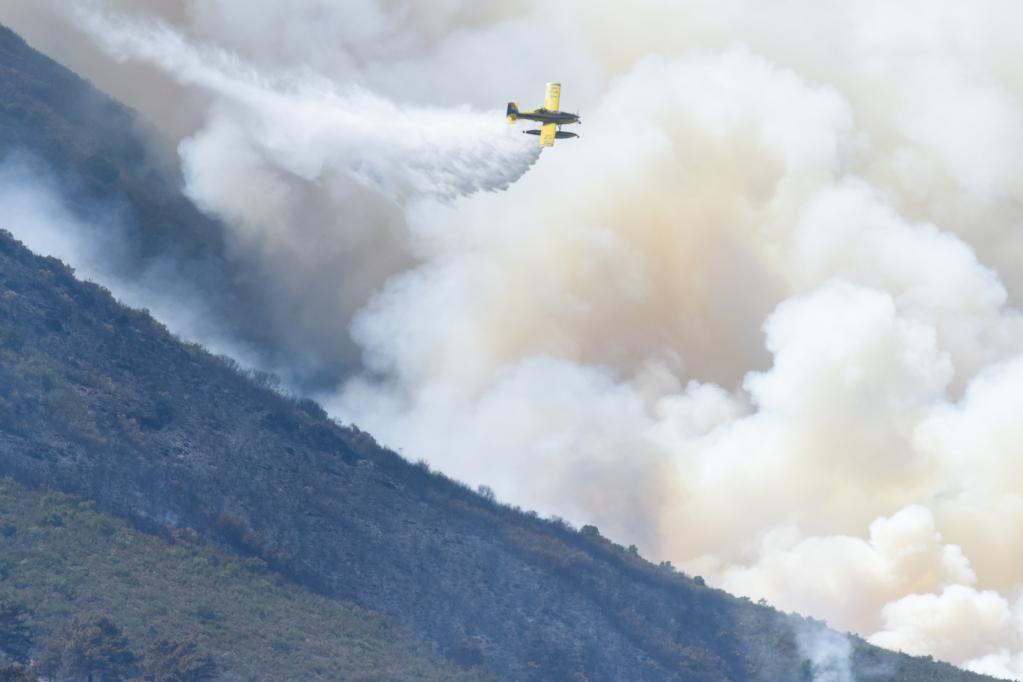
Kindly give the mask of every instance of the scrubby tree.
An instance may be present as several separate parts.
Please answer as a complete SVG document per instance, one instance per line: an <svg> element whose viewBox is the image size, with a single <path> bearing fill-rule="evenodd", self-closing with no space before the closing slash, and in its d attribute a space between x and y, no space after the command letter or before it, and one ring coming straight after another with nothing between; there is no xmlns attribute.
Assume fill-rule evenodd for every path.
<svg viewBox="0 0 1023 682"><path fill-rule="evenodd" d="M39 682L39 678L35 673L21 665L12 665L14 666L0 667L0 682Z"/></svg>
<svg viewBox="0 0 1023 682"><path fill-rule="evenodd" d="M56 675L91 682L110 682L122 680L134 673L137 657L131 650L129 642L116 625L106 616L95 614L81 614L76 616L67 630L49 643L40 658L39 669L45 675L52 676Z"/></svg>
<svg viewBox="0 0 1023 682"><path fill-rule="evenodd" d="M4 600L0 602L0 651L10 659L19 663L27 663L33 643L33 633L30 624L30 613L22 606L12 601Z"/></svg>
<svg viewBox="0 0 1023 682"><path fill-rule="evenodd" d="M208 653L200 650L194 642L176 642L163 640L157 642L145 653L145 680L152 682L203 682L216 679L218 671L215 661Z"/></svg>

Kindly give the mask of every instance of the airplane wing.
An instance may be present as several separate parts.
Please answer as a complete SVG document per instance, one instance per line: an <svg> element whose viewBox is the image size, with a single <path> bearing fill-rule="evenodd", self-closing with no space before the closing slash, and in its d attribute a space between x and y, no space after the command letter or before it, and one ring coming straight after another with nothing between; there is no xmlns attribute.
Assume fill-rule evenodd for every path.
<svg viewBox="0 0 1023 682"><path fill-rule="evenodd" d="M556 138L556 125L553 123L548 123L543 125L540 134L540 147L549 147L553 146Z"/></svg>
<svg viewBox="0 0 1023 682"><path fill-rule="evenodd" d="M561 87L560 83L552 83L546 83L545 101L544 108L548 111L554 112L558 110L560 103L560 93Z"/></svg>

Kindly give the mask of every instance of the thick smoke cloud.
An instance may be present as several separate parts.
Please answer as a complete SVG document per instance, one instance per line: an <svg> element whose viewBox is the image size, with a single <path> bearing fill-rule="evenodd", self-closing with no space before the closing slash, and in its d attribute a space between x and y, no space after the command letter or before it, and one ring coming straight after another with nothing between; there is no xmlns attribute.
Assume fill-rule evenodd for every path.
<svg viewBox="0 0 1023 682"><path fill-rule="evenodd" d="M393 275L408 268L416 257L407 240L405 208L425 199L447 201L481 191L502 191L528 170L540 155L534 141L511 130L495 112L482 113L465 106L454 108L401 106L355 85L342 88L309 70L262 71L219 48L191 44L164 23L141 23L123 17L82 10L81 22L116 59L133 58L159 66L184 86L196 88L214 100L205 125L179 146L187 191L199 206L226 220L234 229L230 236L235 255L272 286L271 326L296 331L300 342L287 342L297 361L290 367L273 367L293 382L324 386L319 374L351 368L359 353L347 340L346 322Z"/></svg>
<svg viewBox="0 0 1023 682"><path fill-rule="evenodd" d="M100 83L125 69L157 69L173 85L179 112L164 128L182 137L180 156L193 200L230 223L234 259L275 285L266 320L295 357L290 379L316 388L334 414L468 482L489 485L505 500L599 526L604 533L733 591L818 617L889 646L1004 676L1023 677L1023 571L1013 559L1023 532L1023 432L1013 410L1023 397L1021 200L1023 196L1023 82L1017 73L1023 50L1015 34L1023 7L1011 2L715 2L549 3L249 2L219 1L166 6L140 3L79 3L69 35L88 36L90 76ZM507 130L499 109L507 99L539 100L544 80L564 82L563 105L583 111L582 137L537 158L532 139ZM845 679L843 640L803 642L825 679ZM119 95L144 111L154 88L141 81ZM48 11L12 3L26 18Z"/></svg>

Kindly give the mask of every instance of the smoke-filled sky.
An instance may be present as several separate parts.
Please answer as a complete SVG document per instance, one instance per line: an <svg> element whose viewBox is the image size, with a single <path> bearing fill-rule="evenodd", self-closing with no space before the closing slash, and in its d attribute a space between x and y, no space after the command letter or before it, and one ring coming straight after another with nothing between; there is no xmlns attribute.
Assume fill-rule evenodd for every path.
<svg viewBox="0 0 1023 682"><path fill-rule="evenodd" d="M239 0L49 2L7 0L0 17L31 42L148 116L176 141L189 197L226 223L233 265L272 279L259 314L292 360L276 369L292 386L316 392L332 414L463 481L491 486L502 500L599 526L604 534L737 593L818 617L888 647L932 655L978 671L1023 678L1023 422L1017 412L1023 396L1023 78L1022 5L1015 2L778 0L509 1ZM581 136L543 152L503 121L505 101L539 106L546 80L563 82L562 107L582 112ZM183 333L230 338L231 329L193 329L182 323Z"/></svg>

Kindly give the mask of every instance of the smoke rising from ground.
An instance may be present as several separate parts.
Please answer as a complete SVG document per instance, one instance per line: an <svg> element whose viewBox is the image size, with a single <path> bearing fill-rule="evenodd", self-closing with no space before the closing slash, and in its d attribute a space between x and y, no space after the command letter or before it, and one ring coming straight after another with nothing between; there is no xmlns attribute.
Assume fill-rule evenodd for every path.
<svg viewBox="0 0 1023 682"><path fill-rule="evenodd" d="M810 663L813 682L855 682L851 663L852 645L846 636L823 628L805 625L796 631L796 643L802 657Z"/></svg>
<svg viewBox="0 0 1023 682"><path fill-rule="evenodd" d="M430 8L383 1L278 3L219 0L174 8L136 3L79 3L79 22L109 61L93 61L97 82L139 63L166 74L194 125L179 147L191 197L230 224L234 258L277 285L267 322L296 353L297 379L343 355L359 365L320 395L334 413L465 481L492 486L503 499L582 522L733 591L816 616L882 644L995 674L1023 677L1023 571L1014 560L1023 531L1023 433L1014 409L1022 401L1023 193L1023 48L1015 34L1023 8L1011 2L691 2L433 3ZM583 111L582 139L561 144L537 161L533 139L508 130L499 111L507 99L538 102L547 79L564 82L563 105ZM120 96L143 108L151 92L144 82Z"/></svg>

